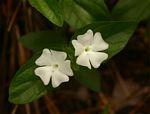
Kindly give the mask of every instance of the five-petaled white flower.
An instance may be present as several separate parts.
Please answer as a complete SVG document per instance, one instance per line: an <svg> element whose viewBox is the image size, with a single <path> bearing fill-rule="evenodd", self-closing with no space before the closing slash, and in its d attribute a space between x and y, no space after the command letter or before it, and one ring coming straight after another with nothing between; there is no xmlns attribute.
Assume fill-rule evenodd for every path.
<svg viewBox="0 0 150 114"><path fill-rule="evenodd" d="M76 61L77 63L77 64L88 67L90 70L91 68L91 63L94 68L98 68L102 62L108 58L108 54L107 54L103 52L98 52L101 51L106 50L109 46L102 38L101 34L99 33L101 32L96 32L94 36L92 30L89 29L86 33L82 35L78 35L77 38L77 40L73 40L72 43L75 49L75 56L78 56Z"/></svg>
<svg viewBox="0 0 150 114"><path fill-rule="evenodd" d="M73 76L73 72L70 66L70 60L66 60L67 54L64 52L62 52L46 49L47 48L43 49L42 55L34 62L39 66L41 67L36 68L34 72L35 72L35 75L39 76L43 82L45 84L43 85L48 85L48 84L50 81L51 78L52 85L54 88L59 86L62 82L66 82L69 81L69 77L67 76Z"/></svg>

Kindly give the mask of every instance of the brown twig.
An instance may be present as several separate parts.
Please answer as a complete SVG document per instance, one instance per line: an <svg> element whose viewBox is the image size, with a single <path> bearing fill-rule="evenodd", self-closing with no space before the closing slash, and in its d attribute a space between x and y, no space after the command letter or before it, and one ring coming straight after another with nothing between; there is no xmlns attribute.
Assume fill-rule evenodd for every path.
<svg viewBox="0 0 150 114"><path fill-rule="evenodd" d="M17 108L18 110L18 105L15 105L15 106L12 111L11 114L16 114Z"/></svg>
<svg viewBox="0 0 150 114"><path fill-rule="evenodd" d="M20 31L18 25L15 25L14 27L16 31L16 37L18 42L18 46L19 60L19 65L21 65L25 63L27 61L25 48L23 46L19 41L18 39L20 38Z"/></svg>
<svg viewBox="0 0 150 114"><path fill-rule="evenodd" d="M148 94L145 98L140 100L137 104L136 107L128 114L136 114L136 113L145 103L150 97L149 95L150 91L150 88L144 88L143 90L143 94Z"/></svg>
<svg viewBox="0 0 150 114"><path fill-rule="evenodd" d="M45 95L44 98L46 105L50 114L60 114L59 110L58 110L53 101L51 97L47 95Z"/></svg>
<svg viewBox="0 0 150 114"><path fill-rule="evenodd" d="M129 92L127 87L122 77L120 71L119 73L119 69L118 69L116 64L114 63L116 62L112 62L111 65L112 71L116 77L117 80L120 85L120 86L122 89L125 95L128 96L130 95L130 92Z"/></svg>
<svg viewBox="0 0 150 114"><path fill-rule="evenodd" d="M34 101L33 103L35 110L35 114L41 114L39 103L38 101Z"/></svg>
<svg viewBox="0 0 150 114"><path fill-rule="evenodd" d="M14 12L12 16L10 21L9 22L7 30L9 32L10 31L15 20L20 8L21 8L21 5L22 1L20 0L20 1L17 6L17 7Z"/></svg>
<svg viewBox="0 0 150 114"><path fill-rule="evenodd" d="M101 101L104 105L105 106L109 105L109 104L109 102L106 96L101 92L99 94ZM114 114L114 112L111 108L110 105L109 107L109 114ZM104 107L103 106L103 108L104 108Z"/></svg>
<svg viewBox="0 0 150 114"><path fill-rule="evenodd" d="M29 106L29 104L25 104L25 106L26 114L31 114L30 104Z"/></svg>

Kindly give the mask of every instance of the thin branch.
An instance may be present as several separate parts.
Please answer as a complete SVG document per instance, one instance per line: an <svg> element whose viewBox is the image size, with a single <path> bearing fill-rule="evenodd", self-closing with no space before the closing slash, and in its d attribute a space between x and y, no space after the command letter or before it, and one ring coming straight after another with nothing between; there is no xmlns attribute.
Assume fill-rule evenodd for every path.
<svg viewBox="0 0 150 114"><path fill-rule="evenodd" d="M18 105L15 105L15 106L12 111L11 114L16 114L17 108L18 110Z"/></svg>
<svg viewBox="0 0 150 114"><path fill-rule="evenodd" d="M20 8L21 8L21 5L22 1L20 0L20 1L17 6L17 7L14 12L10 21L8 25L7 31L9 32L10 31L15 20Z"/></svg>
<svg viewBox="0 0 150 114"><path fill-rule="evenodd" d="M116 62L112 62L111 65L112 71L116 77L117 80L120 85L120 86L122 89L125 95L128 96L130 95L130 92L129 92L127 87L124 81L120 72L119 73L119 69L118 69L116 64L114 63Z"/></svg>
<svg viewBox="0 0 150 114"><path fill-rule="evenodd" d="M58 109L55 105L53 101L50 96L46 95L44 97L46 104L47 107L50 114L60 114L59 110Z"/></svg>
<svg viewBox="0 0 150 114"><path fill-rule="evenodd" d="M25 104L25 106L26 114L31 114L30 104L29 106L29 104Z"/></svg>

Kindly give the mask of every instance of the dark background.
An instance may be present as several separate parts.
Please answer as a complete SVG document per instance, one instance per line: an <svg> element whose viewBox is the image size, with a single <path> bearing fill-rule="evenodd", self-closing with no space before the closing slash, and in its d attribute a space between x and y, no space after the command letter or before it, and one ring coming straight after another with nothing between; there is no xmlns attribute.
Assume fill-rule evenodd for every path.
<svg viewBox="0 0 150 114"><path fill-rule="evenodd" d="M148 35L147 26L148 21L142 21L138 26L135 32L129 41L126 47L118 54L101 67L101 87L102 89L100 93L96 93L79 84L78 82L72 79L66 86L61 86L61 88L53 93L49 93L38 100L31 103L30 104L18 105L13 104L8 101L8 90L10 82L13 77L15 73L20 67L23 64L31 57L32 53L30 50L24 48L18 40L21 36L30 32L40 30L53 29L56 27L46 19L34 9L30 6L26 0L23 0L23 2L15 0L1 0L0 3L0 114L100 114L105 111L108 111L109 114L150 114L150 49L150 40ZM106 2L110 10L118 0L107 0ZM65 30L67 35L69 36L73 33L71 28L65 23Z"/></svg>

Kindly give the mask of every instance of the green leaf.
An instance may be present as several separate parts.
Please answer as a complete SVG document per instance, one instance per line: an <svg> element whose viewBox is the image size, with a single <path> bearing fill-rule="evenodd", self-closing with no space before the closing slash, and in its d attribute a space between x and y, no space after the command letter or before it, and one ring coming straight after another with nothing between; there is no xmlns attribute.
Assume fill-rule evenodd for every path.
<svg viewBox="0 0 150 114"><path fill-rule="evenodd" d="M55 24L59 26L62 26L63 24L63 18L62 11L57 1L58 0L29 0L29 3L35 8L43 15L50 21Z"/></svg>
<svg viewBox="0 0 150 114"><path fill-rule="evenodd" d="M74 0L76 3L77 4L84 9L89 12L89 14L93 16L96 21L106 20L105 21L107 20L109 16L109 12L107 7L104 1L105 0L87 0L89 1L85 0Z"/></svg>
<svg viewBox="0 0 150 114"><path fill-rule="evenodd" d="M82 84L88 88L94 91L99 92L100 90L100 73L95 69L89 70L89 69L84 67L80 67L80 70L75 72L75 78Z"/></svg>
<svg viewBox="0 0 150 114"><path fill-rule="evenodd" d="M131 20L140 21L149 17L150 17L150 0L143 0L145 1L139 0L119 0L117 4L112 11L112 17L113 15L114 19L121 20Z"/></svg>
<svg viewBox="0 0 150 114"><path fill-rule="evenodd" d="M137 22L129 21L106 21L104 22L100 22L91 24L83 28L82 28L78 31L77 31L73 37L73 39L76 39L78 35L81 35L85 33L88 29L91 29L95 32L93 33L98 32L100 32L101 33L103 38L109 45L109 48L104 52L108 53L109 57L109 59L113 56L115 55L123 49L127 43L129 39L135 30L136 26L137 26Z"/></svg>
<svg viewBox="0 0 150 114"><path fill-rule="evenodd" d="M91 23L91 22L93 19L91 15L85 10L77 4L73 1L75 0L60 0L60 3L62 7L64 14L64 18L67 23L74 28L80 28L80 27L85 25Z"/></svg>
<svg viewBox="0 0 150 114"><path fill-rule="evenodd" d="M34 70L36 67L36 65L34 63L35 59L40 55L38 54L36 55L31 58L29 62L22 66L19 70L15 75L12 81L11 82L9 89L9 101L16 104L23 104L31 102L34 100L35 100L47 93L47 90L52 90L52 87L50 85L46 86L45 87L43 83L36 75L35 77Z"/></svg>
<svg viewBox="0 0 150 114"><path fill-rule="evenodd" d="M79 28L91 23L94 21L106 20L108 17L109 13L107 8L104 2L104 0L60 0L60 3L62 7L64 14L64 18L67 23L74 28Z"/></svg>
<svg viewBox="0 0 150 114"><path fill-rule="evenodd" d="M23 44L26 47L34 51L38 51L44 48L49 48L53 49L54 47L57 48L64 48L67 44L67 42L61 33L56 32L52 31L50 31L46 30L48 31L33 32L29 33L26 35L20 38L20 40Z"/></svg>

